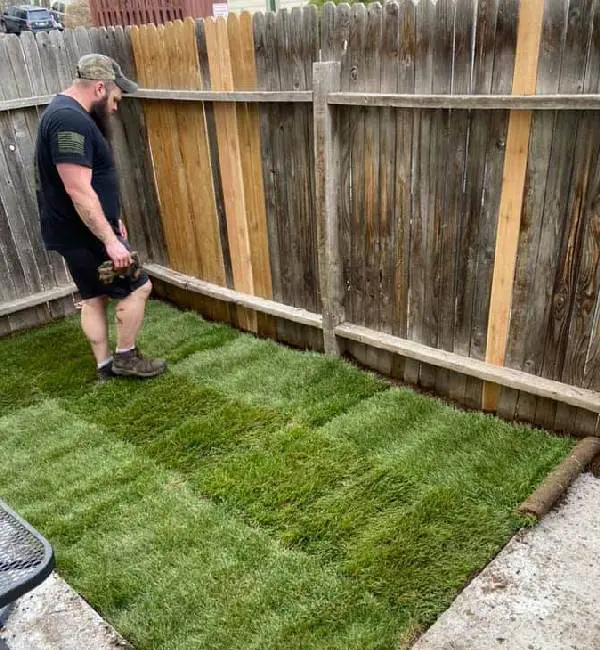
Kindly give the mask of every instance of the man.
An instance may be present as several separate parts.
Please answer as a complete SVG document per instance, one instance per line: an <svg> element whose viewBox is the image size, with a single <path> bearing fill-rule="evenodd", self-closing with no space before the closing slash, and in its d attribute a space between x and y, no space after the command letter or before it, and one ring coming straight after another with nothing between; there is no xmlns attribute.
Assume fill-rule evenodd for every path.
<svg viewBox="0 0 600 650"><path fill-rule="evenodd" d="M136 346L136 338L143 321L145 305L153 287L144 271L135 279L126 273L132 262L125 228L120 218L120 204L118 180L109 139L109 114L116 112L123 93L135 92L138 85L125 77L116 62L107 56L92 54L81 57L77 67L77 78L69 88L54 98L42 116L39 126L36 147L37 194L40 213L42 238L47 249L56 251L63 256L82 298L81 326L91 345L97 364L98 378L102 381L114 375L144 377L160 375L166 368L166 361L143 357ZM113 358L109 351L107 308L109 297L117 299L116 314L117 347ZM100 281L97 268L106 260L112 260L116 272L114 281L107 285Z"/></svg>

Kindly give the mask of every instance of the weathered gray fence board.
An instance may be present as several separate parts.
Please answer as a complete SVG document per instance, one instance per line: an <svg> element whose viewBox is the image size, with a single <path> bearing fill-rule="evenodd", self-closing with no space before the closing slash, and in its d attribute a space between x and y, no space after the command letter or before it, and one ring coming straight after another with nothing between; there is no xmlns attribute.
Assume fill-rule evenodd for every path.
<svg viewBox="0 0 600 650"><path fill-rule="evenodd" d="M48 89L45 76L45 67L42 62L37 42L33 34L29 32L24 32L21 36L20 41L23 51L25 65L30 85L30 94L37 95L44 95L48 93ZM46 253L58 284L65 284L70 282L70 277L63 260L57 253L51 251ZM34 142L37 134L37 122L44 110L43 106L31 111L27 111L30 131L33 134ZM22 92L22 97L26 97L27 87ZM61 306L63 301L58 301L57 308Z"/></svg>
<svg viewBox="0 0 600 650"><path fill-rule="evenodd" d="M593 388L597 390L600 388L600 380L598 362L600 358L599 323L600 315L598 305L599 296L596 294L593 320L589 344L585 361L583 385L588 388ZM593 88L600 88L600 8L597 2L593 9L592 30L585 82L584 92L588 92ZM598 213L594 198L598 189L597 182L598 162L596 159L590 181L590 189L589 206L595 217Z"/></svg>
<svg viewBox="0 0 600 650"><path fill-rule="evenodd" d="M364 193L365 197L364 214L364 235L362 253L363 274L364 282L363 313L358 315L358 322L374 329L379 329L379 311L380 301L379 286L380 206L380 110L376 108L367 108L364 112L365 135L364 146L364 160L362 164L364 171ZM382 13L382 6L377 2L367 5L367 26L365 36L363 89L369 92L379 92L381 81Z"/></svg>
<svg viewBox="0 0 600 650"><path fill-rule="evenodd" d="M364 245L366 236L365 221L365 108L356 108L349 113L350 125L350 188L352 199L350 203L351 217L349 275L349 301L347 318L353 322L360 322L364 317L365 282ZM354 4L351 8L352 13L347 53L350 58L349 77L349 90L354 91L362 90L366 82L367 76L365 55L368 17L365 5Z"/></svg>
<svg viewBox="0 0 600 650"><path fill-rule="evenodd" d="M581 169L574 182L577 204L582 219L578 269L572 279L574 286L573 305L570 320L562 379L577 386L585 386L588 382L586 363L595 324L595 316L598 294L600 290L600 136L597 128L598 114L586 114L581 117L580 128L586 136L584 158L580 163ZM583 80L583 89L587 92L598 92L598 74L597 70L600 57L598 49L598 34L594 38L593 30L599 27L597 16L599 10L598 3L594 2L584 7L589 11L582 19L590 25L589 43L587 45L586 76Z"/></svg>
<svg viewBox="0 0 600 650"><path fill-rule="evenodd" d="M600 368L600 337L597 277L597 273L592 272L593 267L590 263L587 278L589 283L579 280L579 291L583 293L582 300L587 302L586 307L590 309L592 300L594 301L593 316L589 315L592 319L588 348L585 355L582 382L585 387L597 390L600 386L599 374ZM597 158L594 162L594 173L590 182L590 188L588 209L591 214L589 232L584 235L584 256L598 256L598 221L599 207L597 202L598 182L598 162ZM597 258L593 261L597 265Z"/></svg>
<svg viewBox="0 0 600 650"><path fill-rule="evenodd" d="M353 279L351 260L351 243L352 223L351 200L351 163L352 151L351 108L339 107L335 114L337 115L337 128L339 164L338 219L340 226L340 249L344 294L344 303L346 318L350 318L353 313L353 301L354 289L352 285ZM352 20L351 7L345 3L336 7L334 26L334 42L339 43L339 51L341 58L341 69L340 90L346 90L350 89L352 56L345 47L349 43Z"/></svg>
<svg viewBox="0 0 600 650"><path fill-rule="evenodd" d="M317 234L315 208L313 126L312 106L300 104L293 104L293 113L295 143L297 148L296 155L297 172L294 176L295 205L301 220L300 229L296 234L299 265L302 270L300 290L305 308L318 311L320 307L317 254ZM318 57L319 34L315 7L308 6L303 8L293 8L291 15L291 46L294 65L293 83L294 89L307 90L312 89L312 64Z"/></svg>
<svg viewBox="0 0 600 650"><path fill-rule="evenodd" d="M552 184L554 199L547 208L556 212L545 215L544 235L558 233L558 241L543 242L544 249L551 243L553 251L559 250L558 263L546 276L549 281L552 276L551 271L555 269L552 294L543 362L541 369L543 375L550 378L561 378L568 341L569 324L574 298L574 276L577 267L582 225L581 195L584 179L587 175L586 162L591 136L589 123L582 114L562 113L558 116L553 146L558 155L553 156L549 177ZM591 2L587 0L574 0L570 3L567 19L567 31L561 63L559 91L580 92L583 88L585 71L584 64L589 42L581 38L582 27L591 23L590 17Z"/></svg>
<svg viewBox="0 0 600 650"><path fill-rule="evenodd" d="M445 199L445 211L447 215L446 227L442 235L442 270L440 280L440 311L442 318L439 324L438 344L440 348L453 351L455 343L456 317L456 302L460 283L459 274L461 255L461 236L463 205L463 185L466 172L470 120L468 111L451 111L449 119L449 149ZM471 94L471 76L473 65L472 46L473 40L474 14L472 2L457 2L454 24L454 53L452 87L452 94ZM455 373L439 374L435 390L442 390L453 400L463 400L466 389L466 377Z"/></svg>
<svg viewBox="0 0 600 650"><path fill-rule="evenodd" d="M375 329L380 329L380 313L381 297L380 286L381 226L381 162L380 121L381 111L376 108L366 108L364 114L365 135L364 146L364 193L365 197L364 232L362 255L364 287L363 311L359 321ZM379 92L381 87L383 28L382 20L383 14L381 3L375 2L367 6L367 24L365 36L363 88L368 92ZM390 374L386 364L391 364L389 355L370 349L366 349L366 364Z"/></svg>
<svg viewBox="0 0 600 650"><path fill-rule="evenodd" d="M428 172L429 163L431 114L427 111L415 111L413 118L412 163L411 194L412 192L409 287L409 301L407 319L407 335L409 339L422 342L424 337L423 326L425 299L426 238L429 225L429 184L430 180ZM435 7L430 0L426 0L416 6L415 19L414 92L423 94L432 93L433 69L433 45L432 40L435 15ZM408 383L417 384L420 377L420 365L413 360L407 360L405 366L405 379Z"/></svg>
<svg viewBox="0 0 600 650"><path fill-rule="evenodd" d="M22 295L27 291L26 286L26 281L21 262L18 258L13 237L8 222L8 217L4 206L3 193L0 191L0 268L1 276L4 281L0 283L0 293L3 301L14 299Z"/></svg>
<svg viewBox="0 0 600 650"><path fill-rule="evenodd" d="M57 67L57 75L59 84L61 90L67 88L71 83L75 76L75 70L71 66L71 60L65 44L63 33L55 30L49 33L50 48L54 50Z"/></svg>
<svg viewBox="0 0 600 650"><path fill-rule="evenodd" d="M450 124L450 111L439 109L432 113L430 164L430 174L432 181L430 188L430 208L431 220L426 239L426 269L424 326L425 340L433 347L441 347L439 339L440 324L448 322L451 326L452 321L441 311L442 283L443 274L448 270L446 263L454 260L454 252L445 245L448 236L452 237L452 229L448 221L446 194L448 178L448 163L453 153L449 148ZM447 94L452 92L452 76L454 49L454 40L455 4L454 0L438 0L435 7L436 13L434 22L433 45L433 75L432 92ZM448 372L444 369L437 369L432 372L421 371L421 383L426 388L434 388L444 395L448 392Z"/></svg>
<svg viewBox="0 0 600 650"><path fill-rule="evenodd" d="M261 123L262 137L268 146L268 158L263 161L263 172L265 195L267 206L267 227L269 239L269 253L272 272L272 282L274 298L293 305L289 297L293 293L292 284L293 269L290 254L290 232L289 225L291 217L288 205L288 189L286 163L286 134L283 130L284 126L284 107L277 105L271 105L267 107L261 107ZM257 61L258 88L270 91L281 90L280 66L285 66L285 58L279 47L278 30L278 22L274 13L267 13L263 24L256 22L256 46L259 47ZM295 325L278 321L277 328L279 338L292 343L298 338L299 332Z"/></svg>
<svg viewBox="0 0 600 650"><path fill-rule="evenodd" d="M279 156L277 161L282 199L282 209L278 216L280 251L284 253L286 260L282 268L282 283L285 303L300 307L302 297L299 286L303 271L295 246L298 242L294 236L294 217L298 218L294 210L295 187L289 180L295 176L296 163L294 117L293 106L281 106L279 113L280 127L276 136L279 140L274 147ZM291 28L289 11L278 12L275 16L275 33L278 68L276 72L279 76L277 81L280 89L291 89L294 85L291 54L288 44Z"/></svg>
<svg viewBox="0 0 600 650"><path fill-rule="evenodd" d="M393 307L391 333L403 338L407 337L408 316L411 269L410 257L411 245L412 202L412 162L413 158L414 118L412 111L401 109L395 112L396 128L395 159L394 209L392 265L388 270L393 282ZM398 92L414 93L415 75L416 25L416 12L414 4L411 0L401 0L399 7L398 17L399 45L397 75ZM406 366L411 364L396 355L392 370L394 377L405 379Z"/></svg>
<svg viewBox="0 0 600 650"><path fill-rule="evenodd" d="M547 335L541 372L547 376L560 378L566 374L578 378L573 366L566 366L569 348L573 351L589 337L585 330L591 328L591 319L579 319L583 312L575 313L583 306L577 291L581 286L576 279L581 261L582 238L591 215L586 214L585 199L590 172L589 168L593 148L597 147L597 129L592 128L593 115L570 115L566 113L558 116L553 147L573 147L571 161L557 159L553 161L558 170L560 181L556 189L557 197L564 197L561 212L558 216L560 226L551 229L561 238L554 242L554 264L549 267L546 278L548 289L553 278L553 296L548 292L548 306ZM559 92L581 93L586 81L586 59L590 53L595 1L582 0L569 3L566 21L567 26L561 62ZM555 427L567 430L577 426L589 427L589 419L559 405L557 406ZM576 323L575 331L570 331L573 318ZM593 263L593 255L585 260ZM560 256L555 255L557 250L561 251ZM570 142L566 139L569 131Z"/></svg>
<svg viewBox="0 0 600 650"><path fill-rule="evenodd" d="M2 225L3 229L3 238L7 248L6 254L10 261L8 265L15 284L17 297L44 290L37 263L34 245L30 237L30 226L32 216L23 205L25 196L28 190L24 181L25 168L20 152L12 116L8 114L0 114L0 121L0 176L3 180L0 184L0 201L3 205ZM6 62L0 69L0 98L10 98L14 82L12 67ZM0 50L2 58L6 58L4 43L12 37L0 40ZM40 322L34 314L32 324ZM26 129L23 121L21 128Z"/></svg>
<svg viewBox="0 0 600 650"><path fill-rule="evenodd" d="M277 184L278 179L275 172L274 139L272 129L279 111L278 107L271 105L259 107L261 135L261 150L263 165L263 183L265 190L265 196L267 216L267 224L273 293L274 300L282 302L282 295L281 266L277 222L279 194ZM267 32L267 21L273 21L273 14L256 13L253 18L253 30L257 76L257 83L260 90L272 90L274 85L272 76L268 73L275 66L276 56L274 39ZM207 106L207 122L209 107Z"/></svg>
<svg viewBox="0 0 600 650"><path fill-rule="evenodd" d="M481 285L478 281L478 272L485 272L486 252L481 250L481 242L485 225L482 221L482 198L484 190L485 163L489 145L490 115L473 112L470 117L463 212L459 235L459 256L458 260L454 350L462 354L482 359L482 355L472 343L486 334L480 327L485 306L478 303ZM474 29L475 47L472 72L472 84L471 91L475 94L491 94L498 1L487 1L478 3ZM460 397L462 386L453 386L453 394L471 407L480 407L482 384L477 380L467 377L464 396Z"/></svg>
<svg viewBox="0 0 600 650"><path fill-rule="evenodd" d="M334 40L336 7L333 3L329 2L322 7L320 18L320 32L321 54L321 61L340 61L343 44L336 44Z"/></svg>
<svg viewBox="0 0 600 650"><path fill-rule="evenodd" d="M378 243L379 247L379 257L375 275L377 286L377 301L379 309L378 329L392 333L394 320L394 256L396 237L395 221L396 217L396 148L397 144L396 111L390 108L380 110L380 198ZM383 6L381 62L381 91L397 93L400 42L399 23L399 5L395 2L388 2Z"/></svg>
<svg viewBox="0 0 600 650"><path fill-rule="evenodd" d="M52 266L50 258L41 243L39 231L39 222L37 218L37 201L35 187L35 174L34 155L38 118L37 110L33 108L15 112L12 116L16 139L16 152L20 158L22 166L21 185L23 193L21 198L24 207L30 217L27 221L29 236L36 259L43 288L47 288L59 283L68 281L68 277L64 270L64 266L57 264L57 270L62 266L62 273L56 273ZM12 67L15 83L7 83L4 87L5 96L16 97L26 97L36 93L30 82L30 76L35 77L37 70L28 68L20 40L14 39L5 39L3 43L8 64Z"/></svg>

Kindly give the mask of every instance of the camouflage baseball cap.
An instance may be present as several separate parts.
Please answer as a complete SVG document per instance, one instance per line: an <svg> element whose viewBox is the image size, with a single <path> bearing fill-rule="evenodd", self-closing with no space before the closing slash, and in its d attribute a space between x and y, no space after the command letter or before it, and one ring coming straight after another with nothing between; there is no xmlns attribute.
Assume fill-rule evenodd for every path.
<svg viewBox="0 0 600 650"><path fill-rule="evenodd" d="M99 54L89 54L81 57L77 65L77 76L81 79L97 81L114 81L121 90L125 93L133 93L137 91L138 85L133 81L124 76L120 66L111 58L107 56Z"/></svg>

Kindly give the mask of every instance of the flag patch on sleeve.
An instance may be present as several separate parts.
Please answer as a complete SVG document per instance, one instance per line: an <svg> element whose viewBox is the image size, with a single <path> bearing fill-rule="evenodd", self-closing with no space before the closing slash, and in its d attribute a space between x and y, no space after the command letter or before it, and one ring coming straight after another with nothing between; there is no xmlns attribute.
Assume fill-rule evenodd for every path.
<svg viewBox="0 0 600 650"><path fill-rule="evenodd" d="M85 137L79 133L71 131L62 131L57 133L58 153L83 155L85 147Z"/></svg>

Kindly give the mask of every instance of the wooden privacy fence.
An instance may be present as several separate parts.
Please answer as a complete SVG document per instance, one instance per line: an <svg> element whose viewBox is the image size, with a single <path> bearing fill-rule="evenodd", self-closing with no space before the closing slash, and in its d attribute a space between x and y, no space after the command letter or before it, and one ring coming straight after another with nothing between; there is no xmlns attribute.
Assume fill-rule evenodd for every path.
<svg viewBox="0 0 600 650"><path fill-rule="evenodd" d="M113 140L123 180L124 216L161 294L260 334L334 353L347 352L372 367L470 406L556 429L595 433L600 410L599 331L599 237L600 131L596 126L599 108L600 8L595 0L439 0L395 3L314 8L142 27L88 30L0 39L1 73L18 80L19 66L26 66L29 82L3 91L0 170L9 163L6 143L15 143L20 178L26 178L37 111L61 85L65 86L78 55L95 50L112 55L144 86L136 98L126 100ZM0 186L3 247L18 241L17 232L27 231L30 245L24 254L17 243L4 270L13 280L1 301L63 285L60 265L34 248L36 217L33 204L15 201L13 180ZM45 282L16 283L13 270L44 262L54 275Z"/></svg>

